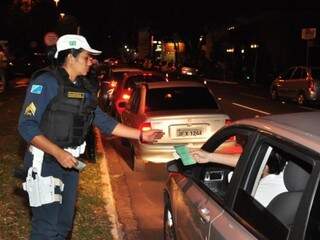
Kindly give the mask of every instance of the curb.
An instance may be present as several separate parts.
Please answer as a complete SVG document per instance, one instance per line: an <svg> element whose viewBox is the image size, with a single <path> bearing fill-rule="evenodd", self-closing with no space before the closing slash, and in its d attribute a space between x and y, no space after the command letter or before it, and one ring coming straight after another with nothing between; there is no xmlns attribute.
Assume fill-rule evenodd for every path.
<svg viewBox="0 0 320 240"><path fill-rule="evenodd" d="M101 134L99 130L95 127L96 141L96 149L97 151L100 155L100 162L101 180L103 192L103 198L105 202L106 203L105 208L109 217L112 226L111 229L111 234L113 238L114 239L119 240L117 239L122 240L124 235L122 230L121 229L121 225L119 221L118 215L116 210L114 198L111 185L109 171L108 162L104 151L102 142L101 138Z"/></svg>

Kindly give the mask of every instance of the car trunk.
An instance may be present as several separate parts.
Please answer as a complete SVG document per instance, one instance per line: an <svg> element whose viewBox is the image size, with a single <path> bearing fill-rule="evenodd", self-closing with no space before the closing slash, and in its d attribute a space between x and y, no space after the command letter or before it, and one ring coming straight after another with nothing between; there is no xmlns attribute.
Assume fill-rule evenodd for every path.
<svg viewBox="0 0 320 240"><path fill-rule="evenodd" d="M199 111L195 110L193 114L190 114L190 109L188 114L183 111L175 111L171 113L167 111L148 113L146 117L146 122L150 122L152 129L159 129L163 130L165 134L162 139L158 141L159 144L163 143L164 144L170 143L171 144L182 144L202 142L206 141L214 133L226 124L226 120L230 118L226 114L221 114L219 110L215 111L210 110L208 111Z"/></svg>

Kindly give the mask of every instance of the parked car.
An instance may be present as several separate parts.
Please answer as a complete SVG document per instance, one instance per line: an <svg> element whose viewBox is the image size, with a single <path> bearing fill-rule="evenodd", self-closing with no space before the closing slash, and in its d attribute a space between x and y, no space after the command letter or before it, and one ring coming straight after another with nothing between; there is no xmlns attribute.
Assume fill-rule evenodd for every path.
<svg viewBox="0 0 320 240"><path fill-rule="evenodd" d="M318 122L320 118L320 112L306 112L302 113L281 114L258 118L237 121L215 133L201 148L209 153L240 154L240 158L234 168L229 166L213 163L199 164L184 166L179 159L168 163L166 169L170 172L164 193L164 239L221 239L225 240L244 239L286 239L291 240L318 239L320 234L320 184L320 128ZM256 196L264 177L263 173L266 168L266 164L270 161L284 161L284 170L278 174L270 177L278 176L286 190L281 193L274 193L272 185L269 192L262 192L262 196L269 199L268 203L264 203ZM232 147L227 147L223 144L231 138L237 143Z"/></svg>
<svg viewBox="0 0 320 240"><path fill-rule="evenodd" d="M109 68L108 66L108 69L104 74L100 75L100 80L99 101L101 106L103 110L110 110L111 99L113 94L113 92L119 80L123 79L125 75L128 76L132 74L135 74L142 73L142 70L138 68L122 67L117 67Z"/></svg>
<svg viewBox="0 0 320 240"><path fill-rule="evenodd" d="M316 67L295 66L290 68L284 73L277 77L272 83L270 91L272 99L284 98L291 99L295 100L299 105L304 105L307 101L314 102L318 102L320 99L320 68Z"/></svg>
<svg viewBox="0 0 320 240"><path fill-rule="evenodd" d="M125 124L132 127L141 129L143 131L151 128L160 129L166 134L155 144L150 144L142 143L136 140L128 140L132 159L135 170L142 170L147 162L165 162L171 160L174 152L174 145L187 144L191 147L198 148L215 132L226 124L230 122L229 116L225 114L211 91L202 83L187 81L172 81L167 82L152 82L140 84L133 90L132 95L121 116L121 121Z"/></svg>
<svg viewBox="0 0 320 240"><path fill-rule="evenodd" d="M150 82L165 81L165 77L161 74L157 72L149 71L145 71L137 73L138 72L136 72L128 74L128 73L125 74L122 79L119 79L111 97L111 101L110 106L111 114L119 119L120 119L120 116L124 109L124 104L128 102L131 96L132 90L135 86L137 83L146 82Z"/></svg>

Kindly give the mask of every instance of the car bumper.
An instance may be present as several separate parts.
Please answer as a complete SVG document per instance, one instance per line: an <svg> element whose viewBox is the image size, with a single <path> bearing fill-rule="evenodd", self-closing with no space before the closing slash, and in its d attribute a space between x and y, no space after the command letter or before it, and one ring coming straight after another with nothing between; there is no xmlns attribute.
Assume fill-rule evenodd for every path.
<svg viewBox="0 0 320 240"><path fill-rule="evenodd" d="M162 144L143 144L137 143L135 146L135 150L137 157L149 162L164 163L179 158L176 154L174 147L174 145ZM184 143L190 148L194 148L198 149L201 148L204 143L205 142L202 142L198 143Z"/></svg>

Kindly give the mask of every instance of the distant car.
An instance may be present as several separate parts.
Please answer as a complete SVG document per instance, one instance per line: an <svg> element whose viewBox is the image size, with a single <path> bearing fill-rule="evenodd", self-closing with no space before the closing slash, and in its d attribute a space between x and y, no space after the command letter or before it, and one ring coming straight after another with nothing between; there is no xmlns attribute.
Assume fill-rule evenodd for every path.
<svg viewBox="0 0 320 240"><path fill-rule="evenodd" d="M230 122L229 116L224 113L211 91L204 84L190 81L170 81L168 82L161 82L145 83L138 85L136 89L131 93L132 95L121 116L121 121L125 124L132 127L141 129L143 131L149 129L160 129L166 134L155 144L148 144L133 140L128 140L131 153L131 157L134 164L134 169L141 170L144 168L146 162L165 162L172 159L174 151L174 145L187 144L191 147L198 148L216 131Z"/></svg>
<svg viewBox="0 0 320 240"><path fill-rule="evenodd" d="M117 67L109 68L108 66L108 70L105 73L101 75L100 80L99 98L102 109L106 110L110 110L110 106L112 97L113 96L113 92L118 82L119 81L124 78L125 75L129 75L141 73L144 71L138 68L122 67Z"/></svg>
<svg viewBox="0 0 320 240"><path fill-rule="evenodd" d="M150 82L165 81L165 77L163 77L161 73L150 71L145 71L147 70L144 71L139 73L135 72L127 73L118 81L116 86L115 87L111 97L111 102L110 106L111 114L119 119L122 112L123 112L124 108L124 104L129 101L133 89L137 83L146 82Z"/></svg>
<svg viewBox="0 0 320 240"><path fill-rule="evenodd" d="M273 81L270 89L271 97L274 100L281 98L285 98L295 100L299 105L303 105L307 102L319 102L320 98L320 68L316 67L295 66L290 68L284 73L279 76Z"/></svg>
<svg viewBox="0 0 320 240"><path fill-rule="evenodd" d="M217 239L225 240L244 239L248 240L259 239L286 239L291 240L318 239L320 235L320 130L318 122L320 118L320 112L303 112L305 113L282 114L258 118L237 121L215 133L201 148L209 153L239 154L240 158L234 168L215 163L199 164L184 166L179 159L169 162L166 167L170 173L167 182L164 193L164 239L206 239L210 240ZM270 161L274 163L274 167L282 165L284 169L277 173L264 174L267 165ZM269 192L264 192L262 182L268 176ZM278 184L283 184L284 190L276 192L275 178ZM226 147L225 143L232 139L237 143L232 147Z"/></svg>
<svg viewBox="0 0 320 240"><path fill-rule="evenodd" d="M120 64L120 60L116 58L107 58L109 59L105 59L104 62L105 63L109 66L115 66Z"/></svg>

